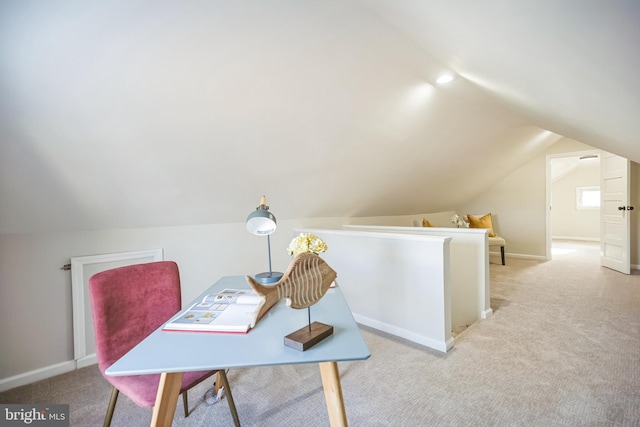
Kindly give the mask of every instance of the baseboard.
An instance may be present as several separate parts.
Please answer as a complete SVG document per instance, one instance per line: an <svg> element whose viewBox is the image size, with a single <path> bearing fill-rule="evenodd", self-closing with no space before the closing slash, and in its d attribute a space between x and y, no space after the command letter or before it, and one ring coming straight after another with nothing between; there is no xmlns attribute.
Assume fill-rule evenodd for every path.
<svg viewBox="0 0 640 427"><path fill-rule="evenodd" d="M80 359L72 361L68 361L42 368L34 370L0 380L0 392L1 392L49 378L78 369L97 364L97 358L95 354L93 354Z"/></svg>
<svg viewBox="0 0 640 427"><path fill-rule="evenodd" d="M61 363L38 369L10 377L0 380L0 392L6 391L18 387L36 382L45 379L72 371L76 369L76 361L67 361Z"/></svg>
<svg viewBox="0 0 640 427"><path fill-rule="evenodd" d="M436 350L445 353L454 346L454 341L450 334L446 341L434 339L393 325L353 313L354 318L356 322L361 324L408 340Z"/></svg>
<svg viewBox="0 0 640 427"><path fill-rule="evenodd" d="M515 258L528 259L541 260L543 261L547 260L546 257L542 256L529 255L521 254L506 253L505 256L507 258ZM632 264L631 263L630 268L634 270L640 270L640 264ZM490 254L497 255L501 255L498 253L493 253L493 252Z"/></svg>
<svg viewBox="0 0 640 427"><path fill-rule="evenodd" d="M518 258L527 259L542 260L546 260L546 257L542 256L531 255L525 254L521 254L509 253L505 252L505 259L508 258ZM490 251L488 255L498 257L502 256L500 252L494 252Z"/></svg>
<svg viewBox="0 0 640 427"><path fill-rule="evenodd" d="M483 310L481 313L481 318L483 319L487 319L492 316L493 312L494 311L490 308L486 310Z"/></svg>
<svg viewBox="0 0 640 427"><path fill-rule="evenodd" d="M531 255L525 254L505 253L505 258L516 258L527 259L540 260L544 261L548 259L544 256Z"/></svg>
<svg viewBox="0 0 640 427"><path fill-rule="evenodd" d="M581 241L596 242L600 242L600 238L596 237L585 237L565 236L551 236L552 241L553 240L568 240Z"/></svg>
<svg viewBox="0 0 640 427"><path fill-rule="evenodd" d="M80 369L91 365L97 364L97 357L95 353L88 356L86 356L77 360L76 361L76 369Z"/></svg>

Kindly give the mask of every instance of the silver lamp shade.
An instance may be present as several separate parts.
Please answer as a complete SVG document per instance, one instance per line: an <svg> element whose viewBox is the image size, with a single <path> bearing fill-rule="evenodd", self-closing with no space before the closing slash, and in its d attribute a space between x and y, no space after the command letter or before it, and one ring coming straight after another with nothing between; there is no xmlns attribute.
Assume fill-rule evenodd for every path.
<svg viewBox="0 0 640 427"><path fill-rule="evenodd" d="M247 229L251 234L258 235L270 235L276 230L277 226L276 219L274 215L266 209L262 209L262 203L256 210L248 215L246 222Z"/></svg>
<svg viewBox="0 0 640 427"><path fill-rule="evenodd" d="M246 229L252 234L261 236L266 234L268 243L268 252L269 270L268 272L260 273L255 276L255 280L263 284L272 284L277 282L284 274L280 272L273 272L271 266L270 235L276 230L277 226L276 218L269 210L269 208L266 204L266 197L262 196L259 206L254 211L249 214L246 220Z"/></svg>

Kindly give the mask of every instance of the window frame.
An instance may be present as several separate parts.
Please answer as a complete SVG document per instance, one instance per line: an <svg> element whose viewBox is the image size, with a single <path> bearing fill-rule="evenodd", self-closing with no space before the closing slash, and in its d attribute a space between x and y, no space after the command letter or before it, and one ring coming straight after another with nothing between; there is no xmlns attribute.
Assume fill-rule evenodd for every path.
<svg viewBox="0 0 640 427"><path fill-rule="evenodd" d="M576 188L576 210L599 210L601 206L601 199L600 186L580 186ZM584 193L591 192L595 192L596 190L598 193L598 205L584 205Z"/></svg>

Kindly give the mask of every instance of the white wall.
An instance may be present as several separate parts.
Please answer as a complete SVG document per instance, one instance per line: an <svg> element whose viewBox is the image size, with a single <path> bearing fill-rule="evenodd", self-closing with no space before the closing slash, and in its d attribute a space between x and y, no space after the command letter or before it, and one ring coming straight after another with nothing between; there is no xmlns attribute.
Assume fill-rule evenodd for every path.
<svg viewBox="0 0 640 427"><path fill-rule="evenodd" d="M455 209L461 213L480 213L489 212L493 213L494 227L498 234L507 240L505 252L510 255L542 259L546 257L546 155L553 154L576 152L594 150L594 147L566 138L562 138L546 151L520 166L517 170L495 183L487 183L487 190L469 202ZM631 234L631 265L640 265L639 213L632 216ZM640 201L640 164L631 161L631 202L638 210Z"/></svg>
<svg viewBox="0 0 640 427"><path fill-rule="evenodd" d="M175 260L179 263L183 280L183 300L188 301L222 275L253 273L266 270L266 242L245 232L243 223L228 224L58 233L0 234L0 323L0 341L3 347L0 357L0 390L5 379L72 360L73 356L70 273L59 270L71 257L160 247L165 250L165 258ZM487 183L487 189L481 196L454 210L461 213L493 212L496 231L507 240L506 253L541 258L545 255L545 218L546 154L589 150L594 148L564 137L550 149L521 166L518 170L495 183ZM358 222L348 218L315 218L279 222L279 229L272 237L274 267L288 265L289 255L284 251L296 226L337 226ZM631 172L632 202L636 209L631 226L631 264L639 265L640 165L632 162ZM422 215L407 215L407 224L388 224L393 225L410 225L413 219L421 219Z"/></svg>
<svg viewBox="0 0 640 427"><path fill-rule="evenodd" d="M435 227L452 227L451 218L455 213L454 211L445 211L443 212L418 214L410 215L385 216L369 217L358 217L348 218L345 224L362 225L391 226L415 226L414 222L417 221L420 225L423 219L428 219Z"/></svg>
<svg viewBox="0 0 640 427"><path fill-rule="evenodd" d="M177 261L181 275L183 304L187 303L221 276L253 274L268 270L267 239L249 234L243 222L228 224L58 233L8 234L0 235L0 325L0 339L3 349L0 355L0 390L27 383L35 378L29 374L41 369L40 378L47 377L52 366L61 371L73 369L73 350L71 276L69 271L62 271L61 267L69 262L71 257L157 248L164 248L164 259ZM271 236L273 263L274 269L285 269L291 259L286 250L296 226L317 225L328 226L343 225L345 218L316 218L284 221L279 221L277 231Z"/></svg>
<svg viewBox="0 0 640 427"><path fill-rule="evenodd" d="M12 351L2 351L0 355L0 391L73 369L73 342L71 273L61 269L72 257L158 248L163 248L165 259L176 261L180 268L182 285L183 303L187 303L221 276L253 274L267 270L266 239L250 235L246 230L244 222L227 224L55 233L9 234L0 235L0 322L6 327L0 328L0 342ZM271 236L273 264L274 269L285 269L291 259L286 249L296 227L340 227L344 224L359 221L353 218L306 218L278 222L278 230ZM412 224L413 219L421 219L423 215L409 215L399 220ZM444 223L450 213L442 213ZM375 221L370 218L363 218L364 223Z"/></svg>
<svg viewBox="0 0 640 427"><path fill-rule="evenodd" d="M600 208L584 209L578 209L576 205L576 187L600 187L600 163L596 160L580 161L577 168L570 173L560 178L551 184L551 210L550 214L551 236L557 238L600 241Z"/></svg>

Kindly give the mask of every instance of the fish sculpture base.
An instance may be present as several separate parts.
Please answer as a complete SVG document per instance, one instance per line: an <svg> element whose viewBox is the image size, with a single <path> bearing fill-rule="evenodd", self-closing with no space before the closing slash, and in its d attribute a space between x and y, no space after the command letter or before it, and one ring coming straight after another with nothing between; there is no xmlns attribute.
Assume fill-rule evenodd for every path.
<svg viewBox="0 0 640 427"><path fill-rule="evenodd" d="M305 351L333 334L333 326L319 322L315 321L308 325L284 337L284 344L289 347L293 348L300 351Z"/></svg>

